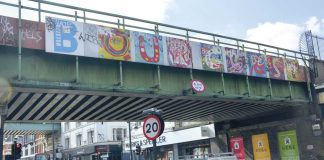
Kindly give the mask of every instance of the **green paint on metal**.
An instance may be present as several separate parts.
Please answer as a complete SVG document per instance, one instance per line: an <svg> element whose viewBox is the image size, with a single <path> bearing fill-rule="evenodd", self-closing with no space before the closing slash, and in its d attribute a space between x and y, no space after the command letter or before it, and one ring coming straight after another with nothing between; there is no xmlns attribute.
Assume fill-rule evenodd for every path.
<svg viewBox="0 0 324 160"><path fill-rule="evenodd" d="M290 99L293 99L292 89L291 82L289 80L288 82L289 96Z"/></svg>
<svg viewBox="0 0 324 160"><path fill-rule="evenodd" d="M193 80L194 78L192 69L190 69L190 80Z"/></svg>
<svg viewBox="0 0 324 160"><path fill-rule="evenodd" d="M76 71L76 83L79 83L79 57L77 56L75 57L75 61L76 65L75 63Z"/></svg>
<svg viewBox="0 0 324 160"><path fill-rule="evenodd" d="M250 96L258 96L264 98L268 95L267 80L268 79L263 79L262 77L262 79L255 77L249 77L250 87L251 91L250 89Z"/></svg>
<svg viewBox="0 0 324 160"><path fill-rule="evenodd" d="M148 64L141 64L128 62L124 62L123 65L123 86L130 89L141 89L145 90L150 91L152 86L156 85L155 80L156 73L155 66L152 66Z"/></svg>
<svg viewBox="0 0 324 160"><path fill-rule="evenodd" d="M287 81L279 80L272 79L272 85L273 97L276 98L285 98L289 96L290 96L289 90L287 88Z"/></svg>
<svg viewBox="0 0 324 160"><path fill-rule="evenodd" d="M12 47L8 47L0 46L0 51L1 49L0 56L0 78L5 78L10 80L15 79L17 79L18 74L17 73L18 69L18 65L15 64L18 64L17 52L17 48Z"/></svg>
<svg viewBox="0 0 324 160"><path fill-rule="evenodd" d="M24 72L22 74L22 78L28 80L38 81L53 82L75 82L76 73L75 66L75 57L73 56L68 56L57 54L45 54L41 51L31 50L24 49L24 57L22 60L22 68L24 68Z"/></svg>
<svg viewBox="0 0 324 160"><path fill-rule="evenodd" d="M273 97L272 86L271 80L272 79L268 78L268 82L269 94L269 98L271 99ZM267 94L267 96L268 96L268 95Z"/></svg>
<svg viewBox="0 0 324 160"><path fill-rule="evenodd" d="M103 59L95 59L83 57L79 57L80 69L80 79L79 83L83 85L89 84L94 86L97 85L101 86L104 85L109 86L113 86L119 82L119 62L117 61L111 61Z"/></svg>
<svg viewBox="0 0 324 160"><path fill-rule="evenodd" d="M247 92L247 96L250 96L251 95L250 86L249 78L250 77L246 76L246 84Z"/></svg>
<svg viewBox="0 0 324 160"><path fill-rule="evenodd" d="M118 83L120 87L123 87L124 83L123 76L123 65L122 61L119 61L119 83Z"/></svg>
<svg viewBox="0 0 324 160"><path fill-rule="evenodd" d="M161 89L161 78L160 71L160 67L161 66L157 65L157 86L158 84L157 89Z"/></svg>
<svg viewBox="0 0 324 160"><path fill-rule="evenodd" d="M296 82L291 82L291 88L293 95L292 99L304 99L308 97L308 90L307 85L306 87L304 83Z"/></svg>
<svg viewBox="0 0 324 160"><path fill-rule="evenodd" d="M164 66L162 66L160 67L161 71L161 82L163 85L163 89L159 92L169 94L177 94L181 95L183 94L183 90L187 90L187 89L191 88L190 81L190 75L188 74L188 70L183 68L170 67Z"/></svg>
<svg viewBox="0 0 324 160"><path fill-rule="evenodd" d="M226 95L241 96L246 93L247 89L246 84L246 77L241 75L228 74L224 74L224 81L226 82L225 85Z"/></svg>
<svg viewBox="0 0 324 160"><path fill-rule="evenodd" d="M18 15L19 15L18 26L18 31L19 29L18 34L18 80L21 80L22 66L21 62L22 60L22 27L21 12L22 7L21 4L21 0L19 0Z"/></svg>
<svg viewBox="0 0 324 160"><path fill-rule="evenodd" d="M221 73L222 86L222 90L221 90L224 96L226 94L225 85L224 73Z"/></svg>
<svg viewBox="0 0 324 160"><path fill-rule="evenodd" d="M313 101L312 96L311 85L310 81L310 77L308 76L310 76L310 72L309 67L306 67L306 76L307 84L308 96L311 103Z"/></svg>
<svg viewBox="0 0 324 160"><path fill-rule="evenodd" d="M11 82L14 82L20 86L33 86L46 87L48 84L51 88L74 87L87 90L98 90L96 89L111 91L110 89L117 89L124 92L138 92L151 93L153 90L156 94L182 96L184 90L189 90L191 87L191 77L189 73L190 69L162 66L158 66L149 64L126 62L122 62L123 87L116 86L120 80L120 61L82 57L78 57L79 69L79 80L77 84L75 83L76 71L75 57L66 55L44 53L44 51L27 49L23 49L24 57L22 60L22 67L24 70L21 83L16 83L17 75L17 55L14 47L10 47L0 46L0 77L7 79ZM307 83L301 82L291 82L291 91L294 95L291 99L287 99L290 95L287 85L287 81L271 79L272 99L263 98L269 96L270 83L268 78L249 77L250 97L242 96L247 90L247 85L246 76L240 75L199 70L192 70L195 79L202 80L206 86L205 93L192 95L195 96L210 97L215 96L220 98L256 100L262 98L266 101L283 101L288 102L309 101ZM162 87L160 89L156 88L159 83Z"/></svg>
<svg viewBox="0 0 324 160"><path fill-rule="evenodd" d="M194 70L195 75L195 79L201 80L205 85L206 89L204 93L200 94L201 95L205 95L203 96L210 95L219 95L219 91L223 91L222 86L221 73L216 72L212 72L208 73L200 70Z"/></svg>

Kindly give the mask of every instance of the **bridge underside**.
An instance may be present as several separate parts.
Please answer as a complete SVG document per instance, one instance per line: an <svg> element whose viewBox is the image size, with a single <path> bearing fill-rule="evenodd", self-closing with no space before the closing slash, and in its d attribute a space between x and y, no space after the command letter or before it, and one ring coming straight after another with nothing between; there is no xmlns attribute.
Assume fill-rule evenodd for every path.
<svg viewBox="0 0 324 160"><path fill-rule="evenodd" d="M7 106L8 108L7 120L12 121L102 121L135 121L143 119L142 110L154 107L163 110L163 116L166 121L175 121L179 120L184 121L200 121L204 120L213 121L222 121L242 118L253 117L260 115L269 114L293 107L302 107L295 104L294 105L283 102L272 102L272 103L261 101L249 101L241 99L233 99L213 98L186 96L164 96L152 94L135 94L116 92L108 92L88 91L76 90L54 89L47 89L25 88L15 87L13 91L13 95Z"/></svg>
<svg viewBox="0 0 324 160"><path fill-rule="evenodd" d="M25 123L27 122L22 123L18 122L20 123L14 122L15 123L6 122L4 125L4 135L33 135L40 134L44 135L59 131L61 126L60 127L60 123Z"/></svg>

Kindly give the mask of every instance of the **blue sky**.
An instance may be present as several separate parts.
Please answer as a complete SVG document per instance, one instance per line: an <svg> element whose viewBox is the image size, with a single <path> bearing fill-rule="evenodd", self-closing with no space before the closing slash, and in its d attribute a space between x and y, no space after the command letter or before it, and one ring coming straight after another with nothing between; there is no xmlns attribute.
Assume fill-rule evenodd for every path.
<svg viewBox="0 0 324 160"><path fill-rule="evenodd" d="M206 0L202 1L194 0L175 0L167 10L167 15L166 22L177 25L185 26L202 30L206 30L212 32L221 33L244 38L245 33L248 29L256 27L259 23L272 22L270 23L281 22L299 25L303 25L311 16L315 16L320 19L324 18L324 14L323 10L324 4L324 0L309 0L311 1L301 0Z"/></svg>
<svg viewBox="0 0 324 160"><path fill-rule="evenodd" d="M135 0L81 0L49 0L54 2L63 3L75 6L82 7L139 18L200 30L224 35L273 45L290 49L298 49L299 36L303 31L311 29L316 34L324 37L324 13L323 9L324 5L324 0L231 0ZM16 15L11 13L7 7L0 6L0 15ZM37 20L37 15L26 13L24 18ZM13 0L0 0L12 3L17 3ZM22 0L23 4L28 4L26 0Z"/></svg>

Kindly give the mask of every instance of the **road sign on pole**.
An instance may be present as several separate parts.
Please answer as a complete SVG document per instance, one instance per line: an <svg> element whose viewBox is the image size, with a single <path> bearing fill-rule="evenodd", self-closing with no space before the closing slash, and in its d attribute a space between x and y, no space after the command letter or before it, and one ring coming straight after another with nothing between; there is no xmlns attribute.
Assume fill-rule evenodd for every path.
<svg viewBox="0 0 324 160"><path fill-rule="evenodd" d="M157 108L150 108L152 109L145 110L144 109L143 114L150 114L144 119L143 130L144 135L148 140L152 140L153 142L153 159L156 159L157 155L156 152L157 154L156 148L157 150L156 143L156 139L163 133L164 129L164 121L162 117L161 118L162 110L158 110Z"/></svg>
<svg viewBox="0 0 324 160"><path fill-rule="evenodd" d="M152 114L150 115L149 115L144 119L143 130L144 136L149 140L154 140L160 136L163 132L164 126L163 121L159 116Z"/></svg>

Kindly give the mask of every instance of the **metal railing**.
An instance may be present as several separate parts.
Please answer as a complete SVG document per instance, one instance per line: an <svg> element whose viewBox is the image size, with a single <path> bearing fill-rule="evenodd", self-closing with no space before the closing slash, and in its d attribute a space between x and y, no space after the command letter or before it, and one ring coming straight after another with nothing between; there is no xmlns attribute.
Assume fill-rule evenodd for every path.
<svg viewBox="0 0 324 160"><path fill-rule="evenodd" d="M316 36L318 35L312 35L312 38L314 46L314 50L316 58L320 60L324 60L324 37Z"/></svg>
<svg viewBox="0 0 324 160"><path fill-rule="evenodd" d="M169 36L173 36L184 38L188 40L193 40L208 43L231 47L233 47L247 51L253 51L269 55L274 55L293 58L306 60L315 56L308 54L308 52L292 50L265 44L254 42L236 38L221 35L197 30L188 28L171 25L152 21L146 20L110 13L68 5L42 0L18 0L17 4L0 1L0 4L13 7L17 7L19 11L18 14L18 18L21 19L22 15L21 10L26 10L38 12L38 19L40 22L43 13L47 14L63 16L64 17L75 18L75 20L81 20L85 22L101 23L109 25L116 25L117 28L121 27L124 29L133 30L135 29L147 32L151 32L163 35ZM42 4L43 5L58 7L76 11L72 14L59 12L54 9L50 10L41 8ZM108 16L116 21L111 21L95 18L87 15L95 14L103 16ZM32 6L21 3L27 1L38 3L38 5ZM82 16L78 15L79 11L84 14ZM155 26L153 27L145 27L148 25ZM201 38L206 36L210 38ZM138 25L134 25L135 22ZM21 44L19 46L21 49Z"/></svg>

